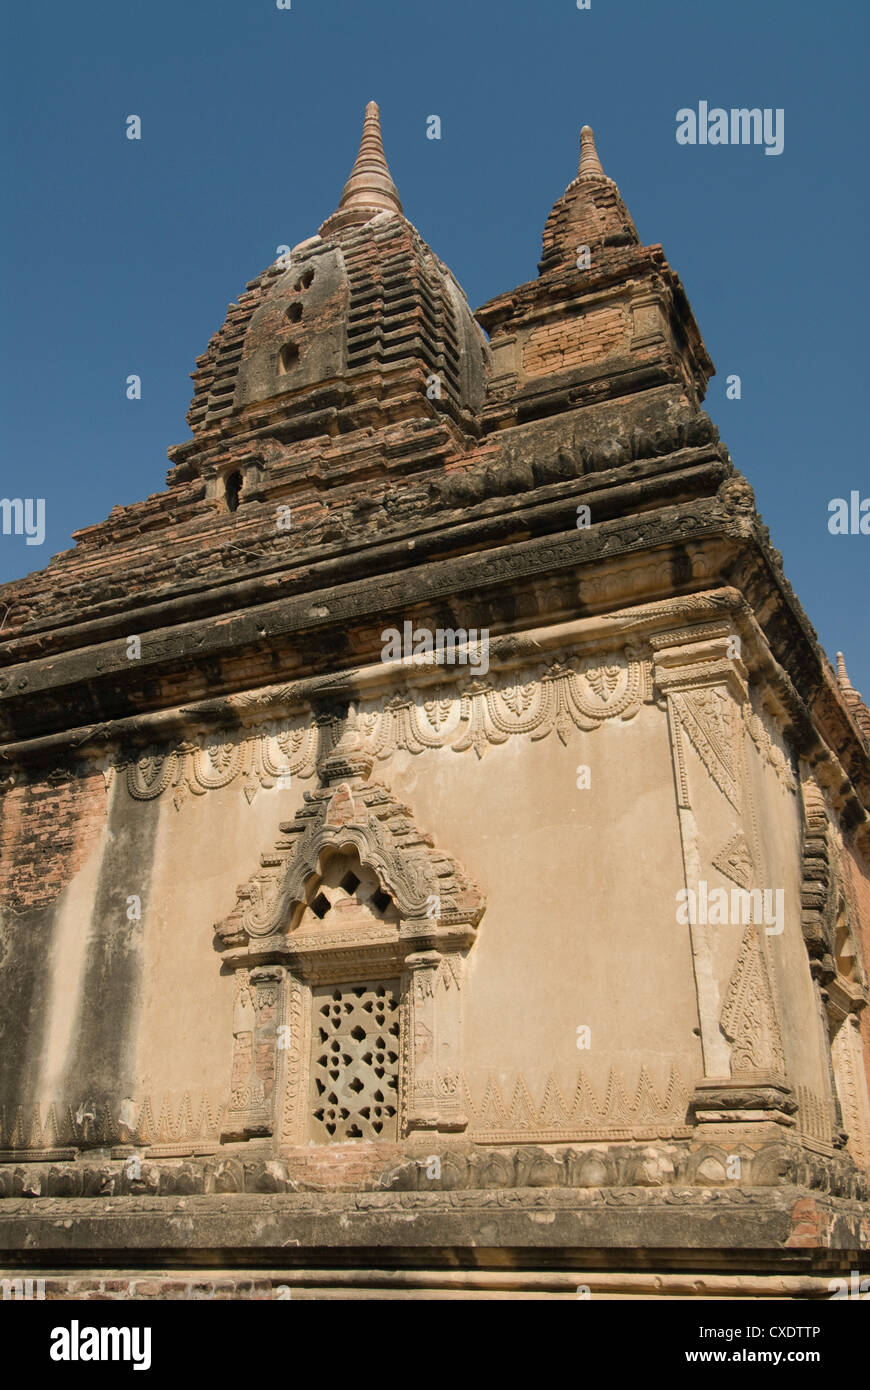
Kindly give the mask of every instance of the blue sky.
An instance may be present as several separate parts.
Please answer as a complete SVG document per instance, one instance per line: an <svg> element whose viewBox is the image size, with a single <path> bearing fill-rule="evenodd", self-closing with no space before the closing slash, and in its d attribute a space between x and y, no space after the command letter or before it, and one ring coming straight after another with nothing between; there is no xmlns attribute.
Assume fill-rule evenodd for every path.
<svg viewBox="0 0 870 1390"><path fill-rule="evenodd" d="M366 101L379 101L387 154L407 215L462 282L472 306L535 275L546 213L575 173L580 125L593 124L604 169L616 179L645 243L659 242L684 283L717 371L705 402L737 465L750 479L786 571L830 655L844 649L854 684L870 698L867 603L870 536L828 534L828 501L856 490L870 497L866 425L868 279L863 254L868 225L866 80L870 10L849 0L722 0L593 0L588 12L562 0L296 0L284 11L271 0L148 0L147 4L45 2L8 8L3 23L4 179L0 495L46 497L47 536L41 549L0 535L0 582L24 574L69 545L71 532L163 487L167 447L184 439L194 361L247 281L275 258L277 246L302 241L335 208L356 151ZM786 144L778 157L755 147L678 146L675 137L677 109L709 105L784 108ZM725 400L725 377L735 371L742 379L742 400ZM131 372L142 377L142 400L127 401L124 381ZM142 141L124 138L128 114L142 117ZM442 117L441 142L425 138L429 114Z"/></svg>

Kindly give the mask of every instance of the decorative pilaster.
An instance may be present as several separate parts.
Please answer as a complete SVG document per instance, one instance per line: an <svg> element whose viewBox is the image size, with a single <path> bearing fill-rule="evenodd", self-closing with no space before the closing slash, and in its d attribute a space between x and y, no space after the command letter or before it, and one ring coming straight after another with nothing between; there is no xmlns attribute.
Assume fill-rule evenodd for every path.
<svg viewBox="0 0 870 1390"><path fill-rule="evenodd" d="M231 1094L222 1137L226 1140L272 1135L275 1128L275 1104L278 1061L278 1023L282 1016L285 970L280 964L237 970L237 991L233 1014L233 1044Z"/></svg>
<svg viewBox="0 0 870 1390"><path fill-rule="evenodd" d="M463 961L458 954L443 955L437 951L424 951L408 957L405 963L410 975L410 1092L407 1111L407 1128L437 1129L443 1131L465 1129L468 1117L462 1112L459 1051L460 1039L460 981Z"/></svg>
<svg viewBox="0 0 870 1390"><path fill-rule="evenodd" d="M721 874L746 894L758 886L762 854L745 761L745 732L748 701L747 672L740 656L740 641L728 620L654 636L655 680L666 701L673 758L687 904L693 904L688 913L704 1071L691 1105L697 1123L774 1121L791 1126L796 1105L785 1077L785 1062L773 982L768 966L762 932L756 919L741 917L745 933L735 946L732 917L706 912L710 880Z"/></svg>

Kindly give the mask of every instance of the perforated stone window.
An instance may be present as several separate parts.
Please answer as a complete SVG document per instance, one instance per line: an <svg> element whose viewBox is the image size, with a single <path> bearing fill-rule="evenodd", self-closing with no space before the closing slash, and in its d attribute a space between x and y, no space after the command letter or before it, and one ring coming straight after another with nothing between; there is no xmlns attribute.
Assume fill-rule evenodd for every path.
<svg viewBox="0 0 870 1390"><path fill-rule="evenodd" d="M395 1140L398 1135L398 1077L400 1022L398 981L379 981L347 986L318 988L313 991L312 1045L310 1079L309 1137L318 1143L343 1142L354 1139Z"/></svg>
<svg viewBox="0 0 870 1390"><path fill-rule="evenodd" d="M373 926L380 923L397 921L399 915L392 898L381 886L377 876L370 867L361 864L357 854L348 853L329 857L323 866L323 873L308 885L308 900L300 918L300 928L305 931L321 927L326 930L347 928L353 924Z"/></svg>
<svg viewBox="0 0 870 1390"><path fill-rule="evenodd" d="M322 920L330 910L331 904L329 899L322 893L318 893L311 903L311 910L318 918Z"/></svg>

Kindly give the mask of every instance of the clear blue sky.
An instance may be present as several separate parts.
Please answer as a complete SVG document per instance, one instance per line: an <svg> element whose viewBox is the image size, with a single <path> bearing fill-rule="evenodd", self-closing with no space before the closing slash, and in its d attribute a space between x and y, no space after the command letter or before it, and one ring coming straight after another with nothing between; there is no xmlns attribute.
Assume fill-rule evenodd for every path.
<svg viewBox="0 0 870 1390"><path fill-rule="evenodd" d="M795 588L830 655L843 648L854 683L870 698L867 603L870 536L830 536L827 501L856 489L870 497L867 435L868 7L853 0L594 0L588 12L568 0L297 0L285 12L271 0L84 0L7 6L3 22L4 173L1 496L46 497L48 537L40 549L0 535L0 581L24 574L70 544L70 532L163 487L167 447L184 439L194 362L247 280L275 258L277 245L304 240L335 207L355 154L366 100L379 101L387 155L408 216L462 282L472 306L535 275L546 213L575 173L580 125L593 124L605 170L617 180L644 241L659 243L683 280L717 371L705 403L739 467L748 476ZM702 101L785 109L785 152L767 157L761 147L681 147L675 142L676 110ZM725 376L742 375L743 400L725 400ZM142 375L143 400L126 401L125 378ZM128 114L143 118L142 142L124 138ZM442 118L442 141L426 140L426 116Z"/></svg>

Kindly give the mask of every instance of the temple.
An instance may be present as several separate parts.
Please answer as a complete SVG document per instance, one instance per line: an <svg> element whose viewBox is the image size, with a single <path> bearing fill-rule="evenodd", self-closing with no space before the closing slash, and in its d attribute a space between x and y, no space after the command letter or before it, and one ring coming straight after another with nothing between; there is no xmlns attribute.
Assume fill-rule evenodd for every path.
<svg viewBox="0 0 870 1390"><path fill-rule="evenodd" d="M0 588L0 971L0 1257L10 1278L46 1274L51 1296L98 1297L109 1279L137 1298L196 1285L244 1296L529 1296L825 1296L831 1280L858 1268L870 1213L870 1020L870 716L840 657L834 670L791 588L752 497L702 404L713 368L682 285L659 245L644 245L584 126L577 173L546 219L538 277L471 311L461 287L404 214L370 103L358 157L336 210L313 235L251 280L196 363L189 439L171 449L166 488L86 529L44 569Z"/></svg>

